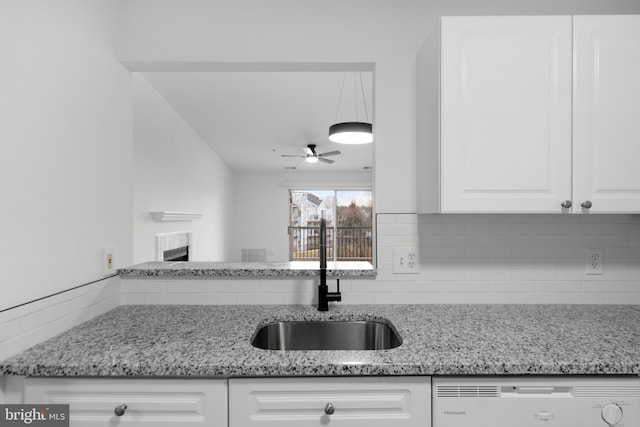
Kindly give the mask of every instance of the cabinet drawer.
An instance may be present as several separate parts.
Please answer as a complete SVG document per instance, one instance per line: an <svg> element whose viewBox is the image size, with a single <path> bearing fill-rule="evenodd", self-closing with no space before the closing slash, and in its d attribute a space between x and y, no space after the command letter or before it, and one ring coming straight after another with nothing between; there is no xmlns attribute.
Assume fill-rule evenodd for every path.
<svg viewBox="0 0 640 427"><path fill-rule="evenodd" d="M229 384L230 402L230 427L325 426L373 427L378 426L428 426L430 422L430 380L426 377L350 378L335 378L256 379L232 379Z"/></svg>
<svg viewBox="0 0 640 427"><path fill-rule="evenodd" d="M114 426L163 425L175 427L204 425L211 426L227 426L227 399L226 380L180 379L79 379L54 378L25 378L24 403L70 404L70 426ZM123 415L119 416L115 415L115 408L123 403L127 406Z"/></svg>

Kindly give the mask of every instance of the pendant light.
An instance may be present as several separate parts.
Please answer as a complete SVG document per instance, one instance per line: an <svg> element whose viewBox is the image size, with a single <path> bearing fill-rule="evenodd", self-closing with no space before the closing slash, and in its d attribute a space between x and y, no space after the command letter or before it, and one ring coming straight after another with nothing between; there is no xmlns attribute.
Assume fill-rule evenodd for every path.
<svg viewBox="0 0 640 427"><path fill-rule="evenodd" d="M362 74L358 72L364 108L366 122L362 122L358 121L358 93L355 73L354 76L354 86L355 116L356 121L342 122L333 124L329 128L329 139L334 142L345 144L364 144L373 142L372 124L368 122L368 115L365 94L362 79ZM342 84L338 106L336 113L336 123L340 108L346 77L345 73Z"/></svg>

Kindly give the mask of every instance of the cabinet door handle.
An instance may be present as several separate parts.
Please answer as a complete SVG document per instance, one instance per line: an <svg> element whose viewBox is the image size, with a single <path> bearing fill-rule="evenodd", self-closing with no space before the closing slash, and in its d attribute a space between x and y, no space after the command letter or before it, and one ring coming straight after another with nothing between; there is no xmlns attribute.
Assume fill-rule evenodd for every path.
<svg viewBox="0 0 640 427"><path fill-rule="evenodd" d="M325 414L330 415L331 415L335 412L335 408L331 402L330 402L328 403L327 403L324 409Z"/></svg>
<svg viewBox="0 0 640 427"><path fill-rule="evenodd" d="M563 208L571 208L572 204L573 203L569 200L567 200L563 202L562 201L561 206Z"/></svg>
<svg viewBox="0 0 640 427"><path fill-rule="evenodd" d="M114 411L115 415L119 417L124 415L126 411L127 407L127 405L126 404L122 404L120 405L115 407Z"/></svg>
<svg viewBox="0 0 640 427"><path fill-rule="evenodd" d="M584 202L581 205L583 208L588 209L592 207L592 202L588 200Z"/></svg>

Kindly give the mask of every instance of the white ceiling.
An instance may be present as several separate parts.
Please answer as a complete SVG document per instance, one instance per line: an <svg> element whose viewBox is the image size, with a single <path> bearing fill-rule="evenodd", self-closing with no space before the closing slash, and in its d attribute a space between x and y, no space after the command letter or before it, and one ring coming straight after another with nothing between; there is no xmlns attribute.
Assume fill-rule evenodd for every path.
<svg viewBox="0 0 640 427"><path fill-rule="evenodd" d="M338 144L328 141L328 127L336 121L366 121L358 72L328 71L221 71L179 72L144 72L141 73L232 170L282 171L287 167L296 167L298 171L360 171L373 165L373 153L372 144L353 146ZM282 158L281 154L305 154L303 150L308 144L316 144L318 153L339 150L342 154L331 157L333 164L318 163L310 164L296 158ZM372 72L361 72L367 107L368 121L373 122ZM356 87L358 103L354 100ZM343 79L345 84L340 98Z"/></svg>

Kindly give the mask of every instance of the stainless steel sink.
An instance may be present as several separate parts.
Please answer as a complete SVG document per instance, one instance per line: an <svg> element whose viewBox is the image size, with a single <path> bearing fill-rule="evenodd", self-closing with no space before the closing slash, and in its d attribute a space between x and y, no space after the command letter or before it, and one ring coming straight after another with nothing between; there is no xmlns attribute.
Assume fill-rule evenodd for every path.
<svg viewBox="0 0 640 427"><path fill-rule="evenodd" d="M382 350L396 348L402 343L401 339L389 325L384 323L371 321L281 321L265 325L258 329L251 343L254 347L270 350Z"/></svg>

